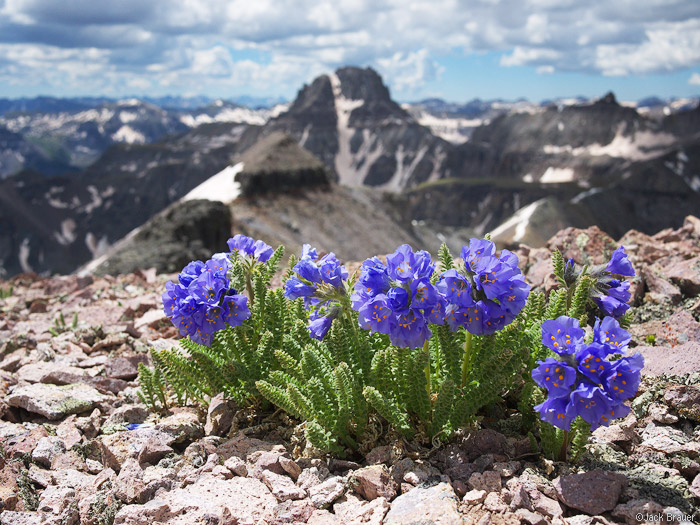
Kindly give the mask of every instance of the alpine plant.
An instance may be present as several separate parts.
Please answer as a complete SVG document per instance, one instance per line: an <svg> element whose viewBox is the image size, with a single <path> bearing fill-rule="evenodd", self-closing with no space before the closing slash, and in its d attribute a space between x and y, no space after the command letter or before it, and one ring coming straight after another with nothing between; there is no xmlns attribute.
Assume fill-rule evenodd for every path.
<svg viewBox="0 0 700 525"><path fill-rule="evenodd" d="M544 402L534 407L541 419L563 430L570 430L572 421L578 416L591 425L591 430L609 425L611 420L626 416L631 410L623 401L634 396L639 388L641 371L645 361L640 353L611 361L607 359L610 355L624 353L631 338L628 332L624 330L614 318L608 317L595 322L593 342L584 344L584 330L580 328L578 320L567 316L562 316L554 320L545 321L542 325L542 343L557 354L558 358L550 357L538 362L538 366L532 370L532 377L537 385L547 390L548 396Z"/></svg>

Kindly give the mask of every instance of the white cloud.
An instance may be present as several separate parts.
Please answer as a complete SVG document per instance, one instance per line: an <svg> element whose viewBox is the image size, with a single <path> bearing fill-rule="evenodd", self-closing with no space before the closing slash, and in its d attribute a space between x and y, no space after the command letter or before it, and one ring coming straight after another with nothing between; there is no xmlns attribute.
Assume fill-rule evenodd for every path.
<svg viewBox="0 0 700 525"><path fill-rule="evenodd" d="M700 65L700 4L695 0L596 0L581 2L573 0L483 0L466 3L455 0L127 0L116 2L96 2L92 0L0 0L0 78L59 87L75 81L84 89L138 89L138 85L176 87L191 90L191 85L219 88L223 91L243 87L249 91L269 80L271 86L297 86L318 74L347 64L376 66L392 89L409 92L440 76L439 57L455 54L502 53L501 66L532 67L544 74L556 71L577 71L610 75L631 75L670 72ZM88 78L97 71L103 76Z"/></svg>
<svg viewBox="0 0 700 525"><path fill-rule="evenodd" d="M688 84L693 85L700 85L700 73L693 73L689 79L688 80Z"/></svg>

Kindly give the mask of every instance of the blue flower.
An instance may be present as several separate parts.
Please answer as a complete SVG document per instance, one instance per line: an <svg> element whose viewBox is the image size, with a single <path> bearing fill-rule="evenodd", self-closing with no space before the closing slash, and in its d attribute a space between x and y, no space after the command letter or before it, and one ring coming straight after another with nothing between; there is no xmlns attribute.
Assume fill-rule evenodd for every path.
<svg viewBox="0 0 700 525"><path fill-rule="evenodd" d="M231 252L238 251L240 255L246 256L251 260L263 263L267 262L274 252L272 248L261 240L255 240L242 234L238 234L228 240L227 244Z"/></svg>
<svg viewBox="0 0 700 525"><path fill-rule="evenodd" d="M623 246L619 246L613 253L611 258L606 267L606 271L612 274L616 274L626 276L635 276L635 271L630 262Z"/></svg>
<svg viewBox="0 0 700 525"><path fill-rule="evenodd" d="M605 378L605 388L609 395L617 400L626 399L632 397L636 394L641 380L641 376L640 372L644 365L644 361L641 354L635 354L628 357L624 357L612 363Z"/></svg>
<svg viewBox="0 0 700 525"><path fill-rule="evenodd" d="M547 399L542 403L533 407L540 415L541 420L549 423L554 426L564 430L570 430L571 422L576 418L568 412L570 401L568 397L552 397Z"/></svg>
<svg viewBox="0 0 700 525"><path fill-rule="evenodd" d="M631 335L625 330L621 328L617 320L611 317L607 317L602 320L597 320L594 327L594 342L598 343L607 349L607 354L619 353L623 353L631 339Z"/></svg>
<svg viewBox="0 0 700 525"><path fill-rule="evenodd" d="M319 316L314 313L310 317L309 331L311 337L317 340L323 340L330 329L333 321L337 315L327 315Z"/></svg>
<svg viewBox="0 0 700 525"><path fill-rule="evenodd" d="M451 269L442 273L436 287L439 292L448 302L446 309L446 321L452 331L456 330L461 326L471 333L477 335L488 335L496 332L512 322L525 305L530 288L525 281L519 268L517 255L505 249L497 258L495 244L485 239L471 239L468 246L464 246L461 251L465 266L459 270Z"/></svg>
<svg viewBox="0 0 700 525"><path fill-rule="evenodd" d="M237 294L236 290L229 287L227 276L230 265L226 254L216 254L206 263L199 261L190 262L180 274L177 283L170 282L166 283L166 292L162 295L164 311L183 338L189 336L194 342L208 346L210 345L216 332L225 328L227 324L231 326L238 326L251 315L247 305L247 297Z"/></svg>
<svg viewBox="0 0 700 525"><path fill-rule="evenodd" d="M288 299L293 300L303 297L305 306L310 312L308 329L312 338L322 340L329 331L332 324L344 307L347 295L346 284L348 273L346 269L332 252L325 255L319 259L317 251L306 243L302 249L301 257L297 264L292 269L295 274L286 281L284 294Z"/></svg>
<svg viewBox="0 0 700 525"><path fill-rule="evenodd" d="M593 297L594 301L605 314L618 318L625 314L629 307L628 303L631 297L629 290L630 284L628 281L620 281L615 279L611 279L605 284L602 292L598 291Z"/></svg>
<svg viewBox="0 0 700 525"><path fill-rule="evenodd" d="M585 332L579 326L579 320L565 316L561 316L555 320L547 320L542 325L542 343L549 348L560 355L571 354L575 352L576 346L582 342Z"/></svg>
<svg viewBox="0 0 700 525"><path fill-rule="evenodd" d="M446 302L437 289L429 280L436 269L429 253L424 251L413 252L411 247L406 244L398 247L392 254L387 256L387 265L383 264L378 258L374 257L363 262L360 276L355 292L352 296L352 308L358 311L360 326L375 332L387 334L394 345L402 347L420 347L432 334L428 327L429 323L444 324Z"/></svg>
<svg viewBox="0 0 700 525"><path fill-rule="evenodd" d="M539 366L532 371L532 376L536 384L541 387L547 388L550 397L554 398L559 397L568 397L572 387L576 381L577 374L575 369L553 358L549 357L542 361L538 361Z"/></svg>
<svg viewBox="0 0 700 525"><path fill-rule="evenodd" d="M547 321L542 324L543 343L562 356L561 360L551 357L539 362L531 374L536 384L548 390L548 400L534 408L540 413L541 419L564 430L569 430L572 421L579 416L589 423L593 431L600 426L608 426L611 420L628 414L630 409L621 402L635 395L639 386L643 357L637 354L611 362L606 359L611 353L624 350L630 338L629 334L611 317L595 322L593 343L583 344L583 333L575 319L563 316L554 321ZM618 345L610 343L619 341Z"/></svg>

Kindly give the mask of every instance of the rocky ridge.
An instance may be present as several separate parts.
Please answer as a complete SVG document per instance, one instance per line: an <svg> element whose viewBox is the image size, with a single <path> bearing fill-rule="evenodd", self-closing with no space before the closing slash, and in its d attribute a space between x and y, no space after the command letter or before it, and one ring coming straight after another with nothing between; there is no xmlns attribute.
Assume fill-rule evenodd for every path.
<svg viewBox="0 0 700 525"><path fill-rule="evenodd" d="M683 227L649 236L632 230L617 242L596 228L563 230L547 242L580 263L602 263L620 242L625 245L638 274L632 286L637 319L632 329L634 350L646 355L645 379L628 418L595 432L581 463L573 465L544 461L531 451L528 438L517 433L517 418L484 418L480 428L435 449L422 449L408 443L381 443L365 457L346 460L306 457L302 452L291 421L281 416L258 416L216 396L205 412L195 407L176 408L157 418L137 400L137 364L148 361L148 349L177 345L177 334L160 310L160 295L169 276L145 269L120 277L41 277L25 273L0 284L4 297L0 302L0 522L4 524L135 524L248 523L252 524L467 523L560 524L635 523L663 515L686 523L698 519L700 499L700 298L700 219L688 216ZM545 250L520 246L519 255L525 276L536 288L552 287L551 264ZM76 325L67 323L76 313Z"/></svg>

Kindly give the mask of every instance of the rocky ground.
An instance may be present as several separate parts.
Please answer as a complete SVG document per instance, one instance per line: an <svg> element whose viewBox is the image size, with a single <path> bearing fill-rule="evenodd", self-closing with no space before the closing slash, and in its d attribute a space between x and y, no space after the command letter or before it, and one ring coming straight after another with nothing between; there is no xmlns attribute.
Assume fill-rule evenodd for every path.
<svg viewBox="0 0 700 525"><path fill-rule="evenodd" d="M594 433L585 456L575 465L547 461L531 451L528 438L512 431L518 418L483 418L480 428L443 446L423 450L405 443L377 447L361 462L324 458L298 457L289 422L277 415L253 417L217 396L206 410L187 406L157 417L138 402L137 363L148 362L149 347L164 348L177 344L176 333L160 311L160 295L168 276L145 270L119 277L42 277L24 274L2 283L0 305L0 524L263 524L498 523L557 524L632 523L643 521L697 521L700 512L700 219L689 217L682 228L649 236L632 231L620 239L639 273L633 284L636 322L632 328L636 349L646 357L645 379L628 418ZM580 262L603 262L617 244L598 229L560 231L549 243ZM523 270L533 285L549 289L553 283L547 249L519 248ZM126 424L147 423L129 431Z"/></svg>

